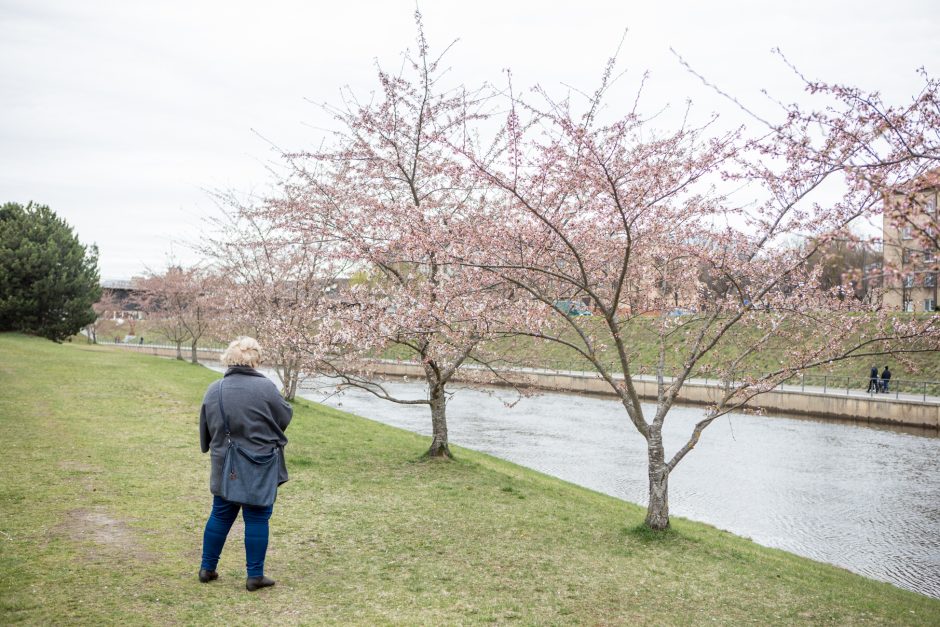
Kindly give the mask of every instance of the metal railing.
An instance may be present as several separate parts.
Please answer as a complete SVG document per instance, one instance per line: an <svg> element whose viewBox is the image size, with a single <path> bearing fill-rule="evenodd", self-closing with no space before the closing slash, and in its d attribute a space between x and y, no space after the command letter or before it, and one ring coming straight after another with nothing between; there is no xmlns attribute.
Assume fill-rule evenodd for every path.
<svg viewBox="0 0 940 627"><path fill-rule="evenodd" d="M930 397L940 397L940 382L891 378L888 382L886 391L881 389L883 383L880 379L873 381L869 377L828 375L802 374L799 378L799 385L804 392L807 386L814 387L822 387L824 393L844 392L849 395L852 391L866 393L873 397L893 395L895 399L899 399L902 394L921 397L924 402ZM870 390L870 383L877 383L877 390Z"/></svg>
<svg viewBox="0 0 940 627"><path fill-rule="evenodd" d="M107 345L120 346L129 348L148 349L158 349L177 350L176 344L161 344L145 343L141 344L136 342L116 342L112 340L103 340L99 339L95 343L101 345ZM219 348L197 346L197 350L203 352L222 353L225 349ZM185 353L191 350L191 345L184 343L181 346L181 351Z"/></svg>

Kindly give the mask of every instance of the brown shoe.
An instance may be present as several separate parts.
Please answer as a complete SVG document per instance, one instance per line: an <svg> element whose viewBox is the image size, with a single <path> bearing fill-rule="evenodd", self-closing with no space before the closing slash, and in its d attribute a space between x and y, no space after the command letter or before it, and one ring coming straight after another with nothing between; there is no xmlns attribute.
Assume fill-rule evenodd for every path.
<svg viewBox="0 0 940 627"><path fill-rule="evenodd" d="M198 575L200 582L205 583L218 579L218 575L217 571L213 570L200 569Z"/></svg>
<svg viewBox="0 0 940 627"><path fill-rule="evenodd" d="M255 591L262 588L273 586L275 585L275 581L265 576L260 577L248 577L246 580L246 589L249 591Z"/></svg>

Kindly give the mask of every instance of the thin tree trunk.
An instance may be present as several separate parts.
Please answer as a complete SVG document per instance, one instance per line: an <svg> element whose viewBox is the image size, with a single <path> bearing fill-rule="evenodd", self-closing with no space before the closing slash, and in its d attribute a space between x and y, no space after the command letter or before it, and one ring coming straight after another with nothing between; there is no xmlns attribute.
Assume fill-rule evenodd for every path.
<svg viewBox="0 0 940 627"><path fill-rule="evenodd" d="M661 432L659 428L651 428L648 442L649 476L649 496L647 514L645 522L647 526L654 530L666 530L669 526L668 485L669 471L665 463Z"/></svg>
<svg viewBox="0 0 940 627"><path fill-rule="evenodd" d="M282 387L281 391L282 395L286 400L291 401L295 399L299 376L299 371L297 367L285 365L280 372L282 379Z"/></svg>
<svg viewBox="0 0 940 627"><path fill-rule="evenodd" d="M295 370L291 376L290 381L289 387L287 391L286 400L292 401L295 400L299 377L299 372Z"/></svg>
<svg viewBox="0 0 940 627"><path fill-rule="evenodd" d="M197 340L193 340L191 347L191 364L198 364L197 349Z"/></svg>
<svg viewBox="0 0 940 627"><path fill-rule="evenodd" d="M452 459L453 457L449 449L446 418L446 401L443 384L431 387L430 404L432 416L432 442L430 447L425 455L432 458L443 458Z"/></svg>
<svg viewBox="0 0 940 627"><path fill-rule="evenodd" d="M182 342L177 340L176 345L176 359L181 361L185 361L182 355L181 346Z"/></svg>

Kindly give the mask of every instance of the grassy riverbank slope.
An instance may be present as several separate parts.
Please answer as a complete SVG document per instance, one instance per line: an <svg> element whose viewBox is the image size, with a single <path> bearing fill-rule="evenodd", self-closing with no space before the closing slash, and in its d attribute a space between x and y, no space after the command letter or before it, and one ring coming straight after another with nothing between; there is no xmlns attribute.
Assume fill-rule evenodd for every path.
<svg viewBox="0 0 940 627"><path fill-rule="evenodd" d="M240 522L232 532L220 566L220 580L205 586L196 581L202 529L210 500L206 487L208 459L198 451L197 416L204 387L219 375L196 365L82 345L59 345L7 333L0 336L0 442L0 477L0 624L289 624L294 623L419 624L519 623L524 624L940 624L940 602L757 544L704 525L676 519L673 532L659 538L637 529L644 517L640 508L471 451L456 448L457 463L421 462L427 439L307 402L298 402L287 451L292 480L282 489L273 518L267 571L279 585L253 594L245 592Z"/></svg>
<svg viewBox="0 0 940 627"><path fill-rule="evenodd" d="M893 355L848 359L814 367L805 371L807 386L864 389L868 387L870 368L874 365L881 371L887 364L893 372L892 389L900 388L908 393L940 394L940 351L924 350L904 354L904 361ZM507 359L507 365L564 370L593 370L592 366L569 347L557 342L539 341L526 337L493 340L486 345L489 350ZM656 375L659 358L659 343L656 331L658 321L653 318L642 318L623 328L622 335L631 359L631 372L635 375ZM715 379L714 369L727 366L746 349L755 344L766 331L753 327L743 327L735 330L725 342L705 356L692 376ZM736 367L736 377L779 371L794 341L779 339L775 342L748 355ZM673 376L679 371L688 351L686 344L699 328L691 324L684 333L677 333L671 337L665 353L666 375ZM584 331L602 338L607 336L603 321L597 316L576 318L574 322ZM598 349L598 358L617 374L621 372L615 347L609 342ZM414 359L414 353L400 347L392 347L383 355L391 358ZM581 343L574 331L565 328L562 338L580 347ZM822 326L802 332L826 336L828 331ZM897 321L907 322L913 314L897 314ZM795 375L791 381L798 384L801 375ZM876 329L870 325L869 333Z"/></svg>

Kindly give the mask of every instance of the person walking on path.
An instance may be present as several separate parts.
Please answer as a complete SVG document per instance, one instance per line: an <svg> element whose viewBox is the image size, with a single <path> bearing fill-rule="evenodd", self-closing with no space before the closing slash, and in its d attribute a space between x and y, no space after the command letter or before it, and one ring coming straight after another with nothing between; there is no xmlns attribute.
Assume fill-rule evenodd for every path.
<svg viewBox="0 0 940 627"><path fill-rule="evenodd" d="M886 365L881 375L881 390L884 394L889 392L889 384L892 374Z"/></svg>
<svg viewBox="0 0 940 627"><path fill-rule="evenodd" d="M875 392L876 394L879 390L879 377L878 370L877 366L873 365L870 371L870 378L868 387L866 391L869 393Z"/></svg>
<svg viewBox="0 0 940 627"><path fill-rule="evenodd" d="M199 420L201 451L211 453L210 491L213 495L212 509L204 530L202 561L198 576L200 582L207 583L218 578L217 565L228 534L240 510L243 516L247 574L246 589L252 591L274 585L276 581L264 576L264 565L269 536L269 520L273 511L273 505L265 507L239 504L222 498L223 465L230 438L242 451L261 456L278 452L277 486L289 480L282 450L288 441L284 433L291 421L293 408L281 396L275 384L256 369L262 361L262 351L257 341L247 336L232 341L221 357L222 364L228 367L223 378L210 384L204 397Z"/></svg>

